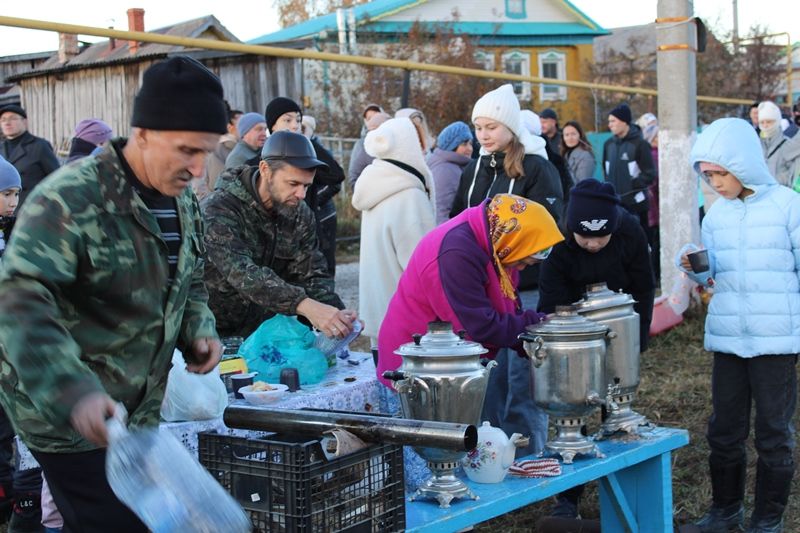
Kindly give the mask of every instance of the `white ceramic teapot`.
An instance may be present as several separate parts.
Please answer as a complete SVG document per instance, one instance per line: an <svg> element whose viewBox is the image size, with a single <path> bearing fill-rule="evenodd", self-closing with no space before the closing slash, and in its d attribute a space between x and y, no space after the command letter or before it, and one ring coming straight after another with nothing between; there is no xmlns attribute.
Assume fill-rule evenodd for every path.
<svg viewBox="0 0 800 533"><path fill-rule="evenodd" d="M470 480L479 483L498 483L502 482L514 460L517 446L527 446L528 439L515 432L510 438L500 429L492 426L487 420L478 428L478 443L475 449L469 452L463 461L463 467Z"/></svg>

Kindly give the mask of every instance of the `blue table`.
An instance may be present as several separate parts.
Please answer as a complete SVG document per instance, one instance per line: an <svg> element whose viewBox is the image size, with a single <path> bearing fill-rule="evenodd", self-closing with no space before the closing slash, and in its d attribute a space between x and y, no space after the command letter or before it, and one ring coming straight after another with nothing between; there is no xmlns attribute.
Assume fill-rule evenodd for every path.
<svg viewBox="0 0 800 533"><path fill-rule="evenodd" d="M406 502L407 531L441 533L458 530L496 517L554 495L574 486L599 479L601 526L603 532L664 533L673 531L672 508L671 452L689 443L688 431L680 429L656 428L647 432L638 440L608 440L597 443L605 458L591 458L577 457L572 465L562 465L562 475L554 478L530 479L507 476L505 482L498 484L480 484L465 480L471 489L479 496L479 500L453 500L449 509L442 509L434 502L429 500Z"/></svg>

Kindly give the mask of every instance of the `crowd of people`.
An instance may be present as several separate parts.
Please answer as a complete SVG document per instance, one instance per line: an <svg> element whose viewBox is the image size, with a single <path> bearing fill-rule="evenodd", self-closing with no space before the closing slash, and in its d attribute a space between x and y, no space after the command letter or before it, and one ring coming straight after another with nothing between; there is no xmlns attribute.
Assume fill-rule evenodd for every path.
<svg viewBox="0 0 800 533"><path fill-rule="evenodd" d="M634 297L640 318L641 350L646 349L659 273L658 120L651 112L635 118L626 102L607 111L610 139L594 148L580 123L571 119L560 126L556 110L523 110L511 84L484 94L463 117L435 132L422 111L405 107L392 114L375 102L363 108L363 133L350 155L346 184L352 188L352 206L361 213L358 309L347 309L334 288L337 212L333 200L345 184L345 171L316 135L318 125L293 98L277 97L262 112L234 110L224 99L221 82L199 62L179 55L149 67L134 101L130 132L118 138L100 118L78 123L63 167L49 143L27 131L27 110L15 104L0 108L0 405L0 512L11 517L10 531L146 531L145 527L114 495L105 478L106 420L122 403L133 427L156 425L174 347L180 348L191 372L207 373L220 361L222 336L248 336L275 314L293 315L329 337L345 337L361 319L377 362L377 377L401 364L394 351L434 319L446 320L486 347L499 364L491 376L482 417L508 433L530 434L530 445L518 454L540 453L547 439L547 416L532 402L530 373L518 335L560 306L577 301L588 284L600 282ZM704 346L714 352L711 417L708 434L713 503L698 525L701 531L721 531L744 524L744 441L748 438L750 402L754 400L758 470L750 531L780 531L794 469L792 417L797 396L795 366L800 346L800 195L800 140L773 102L761 102L751 108L751 121L720 118L699 135L690 163L720 198L704 216L702 246L709 251L711 270L701 276L691 272L684 250L677 264L699 283L713 288ZM42 469L12 469L12 440L16 433L29 448ZM555 513L577 516L579 492L561 495ZM524 309L518 291L525 284L539 287L538 308Z"/></svg>

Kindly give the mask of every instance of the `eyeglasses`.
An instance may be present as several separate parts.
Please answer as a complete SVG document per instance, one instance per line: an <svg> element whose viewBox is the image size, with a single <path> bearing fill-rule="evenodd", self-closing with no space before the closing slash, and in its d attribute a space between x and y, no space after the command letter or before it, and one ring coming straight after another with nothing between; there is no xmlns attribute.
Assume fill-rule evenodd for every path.
<svg viewBox="0 0 800 533"><path fill-rule="evenodd" d="M5 116L1 118L0 119L0 123L8 123L17 122L22 120L22 117L19 116L14 114L10 114L9 116Z"/></svg>
<svg viewBox="0 0 800 533"><path fill-rule="evenodd" d="M549 256L552 251L552 247L549 247L536 253L531 256L533 258L539 260L545 260Z"/></svg>

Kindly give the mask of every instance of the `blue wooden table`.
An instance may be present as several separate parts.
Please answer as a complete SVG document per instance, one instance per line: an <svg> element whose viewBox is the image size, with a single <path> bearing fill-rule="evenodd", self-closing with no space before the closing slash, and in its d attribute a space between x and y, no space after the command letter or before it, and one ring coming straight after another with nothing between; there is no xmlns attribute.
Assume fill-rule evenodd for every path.
<svg viewBox="0 0 800 533"><path fill-rule="evenodd" d="M480 500L453 500L450 508L441 509L436 502L425 500L406 503L407 531L441 533L458 530L496 517L554 495L574 486L599 479L601 526L603 532L664 533L673 531L672 516L671 451L689 443L688 431L680 429L656 428L645 433L637 440L608 440L599 442L598 447L605 454L604 458L576 457L572 465L562 465L562 475L554 478L530 479L507 476L505 482L498 484L480 484L465 480Z"/></svg>

